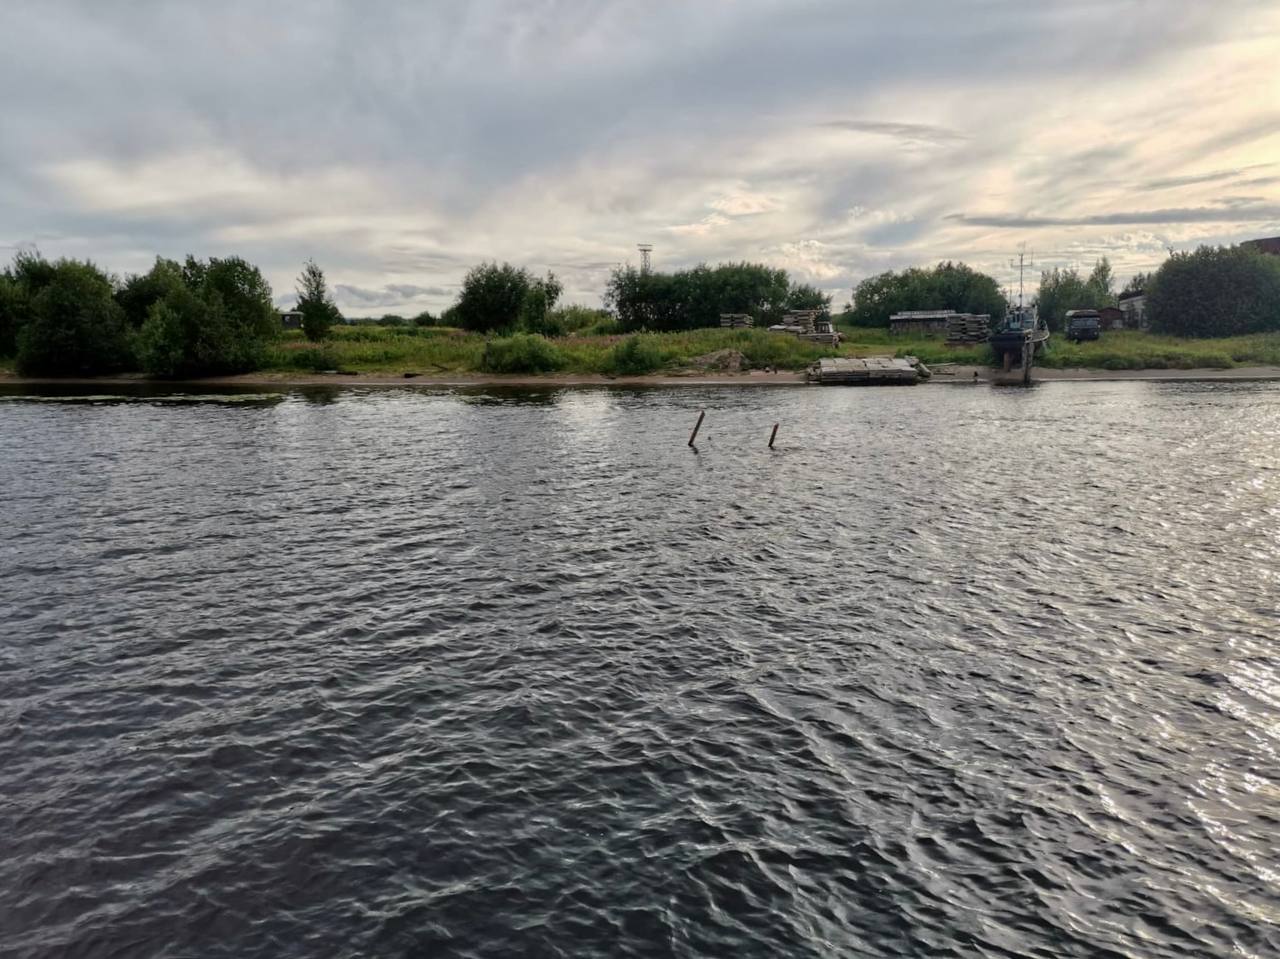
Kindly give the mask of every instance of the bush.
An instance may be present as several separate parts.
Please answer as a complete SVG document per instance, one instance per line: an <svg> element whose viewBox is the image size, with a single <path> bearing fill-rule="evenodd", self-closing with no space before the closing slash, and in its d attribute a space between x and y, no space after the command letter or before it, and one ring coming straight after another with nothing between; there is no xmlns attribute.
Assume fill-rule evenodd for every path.
<svg viewBox="0 0 1280 959"><path fill-rule="evenodd" d="M649 334L637 334L628 337L614 347L611 353L609 364L613 372L623 375L642 375L650 373L662 367L666 361L657 337Z"/></svg>
<svg viewBox="0 0 1280 959"><path fill-rule="evenodd" d="M412 318L412 324L416 327L428 327L435 326L437 322L436 318L426 309Z"/></svg>
<svg viewBox="0 0 1280 959"><path fill-rule="evenodd" d="M610 317L606 314L595 323L578 331L578 335L585 336L613 336L622 333L621 324L617 319Z"/></svg>
<svg viewBox="0 0 1280 959"><path fill-rule="evenodd" d="M559 327L565 334L576 333L584 333L597 327L602 324L613 324L614 322L610 314L603 310L590 308L582 305L571 304L553 310L551 316Z"/></svg>
<svg viewBox="0 0 1280 959"><path fill-rule="evenodd" d="M265 344L258 338L243 336L235 327L220 297L206 290L197 292L180 286L152 306L135 340L137 360L143 371L151 375L163 377L234 373L257 369L263 363Z"/></svg>
<svg viewBox="0 0 1280 959"><path fill-rule="evenodd" d="M541 373L554 371L564 366L564 358L560 351L543 336L530 334L516 334L508 337L495 337L486 341L481 361L481 369L494 373Z"/></svg>
<svg viewBox="0 0 1280 959"><path fill-rule="evenodd" d="M158 377L191 376L245 372L262 366L267 343L279 335L278 322L270 300L270 288L257 268L237 258L201 262L189 256L184 266L159 258L149 274L131 278L124 289L131 291L124 299L132 310L145 301L152 300L134 339L137 361L144 372Z"/></svg>
<svg viewBox="0 0 1280 959"><path fill-rule="evenodd" d="M205 264L189 256L184 267L188 288L197 293L207 302L211 303L215 295L220 299L225 318L236 340L246 342L246 352L260 354L262 345L279 337L281 330L279 319L273 305L271 288L257 267L239 257L211 258Z"/></svg>
<svg viewBox="0 0 1280 959"><path fill-rule="evenodd" d="M151 307L172 291L185 285L183 267L178 262L158 257L148 273L131 275L114 295L121 307L131 328L139 330L147 319Z"/></svg>
<svg viewBox="0 0 1280 959"><path fill-rule="evenodd" d="M183 329L183 320L175 309L163 300L152 305L138 333L135 344L136 353L139 364L144 371L155 376L175 376L182 372L186 364L186 339Z"/></svg>
<svg viewBox="0 0 1280 959"><path fill-rule="evenodd" d="M128 333L123 309L114 301L111 281L103 272L88 262L61 260L50 266L46 284L31 298L29 314L16 335L17 370L25 374L68 375L112 372L127 366L131 359Z"/></svg>
<svg viewBox="0 0 1280 959"><path fill-rule="evenodd" d="M787 305L790 284L785 270L745 262L711 267L704 265L670 274L637 270L631 267L619 268L612 273L605 296L606 305L615 313L623 331L676 331L719 326L720 313L751 313L758 321L778 318Z"/></svg>
<svg viewBox="0 0 1280 959"><path fill-rule="evenodd" d="M317 372L339 369L340 363L336 354L331 347L321 345L308 347L293 351L289 355L289 364L295 369Z"/></svg>

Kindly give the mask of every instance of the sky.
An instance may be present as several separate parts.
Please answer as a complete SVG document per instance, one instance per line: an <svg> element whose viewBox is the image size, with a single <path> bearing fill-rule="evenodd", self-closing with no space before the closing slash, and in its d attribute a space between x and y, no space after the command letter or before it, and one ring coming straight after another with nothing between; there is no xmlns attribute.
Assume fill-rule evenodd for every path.
<svg viewBox="0 0 1280 959"><path fill-rule="evenodd" d="M776 266L831 293L840 308L859 279L890 269L961 259L1018 292L1017 252L1027 253L1029 296L1043 267L1089 267L1105 254L1121 280L1159 265L1169 251L1280 234L1280 8L1276 0L876 0L631 0L197 2L2 0L0 15L0 258L34 245L46 256L88 258L118 275L145 271L156 257L241 255L262 268L282 306L293 302L296 276L308 257L324 268L340 308L350 316L439 310L453 301L467 268L489 259L555 272L566 288L562 301L598 305L612 268L639 261L637 243L652 243L655 270L746 259Z"/></svg>

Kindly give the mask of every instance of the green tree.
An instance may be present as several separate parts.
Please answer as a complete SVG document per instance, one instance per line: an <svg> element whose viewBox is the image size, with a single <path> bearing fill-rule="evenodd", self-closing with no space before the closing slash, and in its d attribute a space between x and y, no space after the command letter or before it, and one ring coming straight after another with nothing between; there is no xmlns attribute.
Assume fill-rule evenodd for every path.
<svg viewBox="0 0 1280 959"><path fill-rule="evenodd" d="M1081 309L1101 309L1108 306L1114 306L1116 301L1112 291L1113 275L1108 259L1104 257L1096 262L1088 278L1082 278L1078 271L1072 268L1046 270L1042 272L1039 291L1034 301L1040 317L1051 330L1059 331L1065 328L1067 311Z"/></svg>
<svg viewBox="0 0 1280 959"><path fill-rule="evenodd" d="M1244 246L1216 247L1203 246L1193 252L1172 254L1159 268L1147 294L1146 303L1152 331L1181 336L1227 336L1280 330L1280 258Z"/></svg>
<svg viewBox="0 0 1280 959"><path fill-rule="evenodd" d="M29 315L29 301L25 289L12 275L7 269L0 273L0 357L11 357L16 350L17 334L19 328Z"/></svg>
<svg viewBox="0 0 1280 959"><path fill-rule="evenodd" d="M1114 295L1113 291L1114 277L1108 258L1104 256L1097 261L1086 283L1089 293L1095 304L1094 309L1100 309L1105 306L1114 305Z"/></svg>
<svg viewBox="0 0 1280 959"><path fill-rule="evenodd" d="M1008 305L996 282L992 277L974 270L965 264L947 261L930 268L910 268L899 273L890 271L863 280L853 291L852 309L846 314L846 320L855 326L874 327L887 327L893 313L917 310L946 310L1003 317Z"/></svg>
<svg viewBox="0 0 1280 959"><path fill-rule="evenodd" d="M437 324L437 318L433 316L429 310L424 310L412 318L412 325L419 327L429 327Z"/></svg>
<svg viewBox="0 0 1280 959"><path fill-rule="evenodd" d="M302 314L301 321L302 330L308 340L318 341L327 337L333 324L342 322L342 317L328 291L324 273L314 260L308 259L297 281L298 304L296 308Z"/></svg>
<svg viewBox="0 0 1280 959"><path fill-rule="evenodd" d="M246 336L229 314L220 293L205 285L193 291L184 284L172 289L149 309L147 318L136 334L135 347L139 364L143 371L153 376L168 377L242 372L256 368L261 363L263 342Z"/></svg>
<svg viewBox="0 0 1280 959"><path fill-rule="evenodd" d="M816 287L806 284L797 284L792 286L788 292L786 306L790 310L821 310L829 313L832 296L823 293Z"/></svg>
<svg viewBox="0 0 1280 959"><path fill-rule="evenodd" d="M1093 308L1092 299L1086 281L1081 278L1077 270L1073 268L1060 269L1056 267L1051 270L1042 271L1039 291L1034 301L1040 318L1050 330L1059 331L1065 328L1065 315L1069 310Z"/></svg>
<svg viewBox="0 0 1280 959"><path fill-rule="evenodd" d="M36 271L19 268L16 272L35 288L27 287L29 310L16 335L16 357L18 370L25 374L61 375L92 374L116 371L128 365L131 359L129 337L123 312L114 299L111 279L91 263L63 259L51 264L41 261Z"/></svg>
<svg viewBox="0 0 1280 959"><path fill-rule="evenodd" d="M615 314L622 329L629 332L645 329L652 331L689 329L718 326L720 313L750 313L758 323L775 321L787 307L790 287L786 272L763 265L743 262L720 265L714 268L701 264L691 269L671 273L641 272L630 266L617 269L612 274L604 297L606 306Z"/></svg>
<svg viewBox="0 0 1280 959"><path fill-rule="evenodd" d="M263 362L266 344L278 334L278 321L271 303L271 290L259 270L238 257L201 261L190 255L183 264L158 258L151 271L124 284L129 291L121 306L127 313L146 302L146 315L136 331L135 350L140 368L152 376L167 377L243 372L257 368Z"/></svg>
<svg viewBox="0 0 1280 959"><path fill-rule="evenodd" d="M1154 280L1154 273L1138 272L1132 276L1126 284L1121 292L1125 294L1132 293L1141 293L1145 291L1150 287Z"/></svg>
<svg viewBox="0 0 1280 959"><path fill-rule="evenodd" d="M144 274L130 275L115 293L115 299L122 309L131 328L139 329L146 320L151 307L175 289L185 285L183 266L175 261L157 257L152 269Z"/></svg>
<svg viewBox="0 0 1280 959"><path fill-rule="evenodd" d="M155 376L170 377L178 375L187 368L187 334L185 319L165 298L152 304L148 311L148 316L139 329L135 341L135 350L139 364L145 373Z"/></svg>
<svg viewBox="0 0 1280 959"><path fill-rule="evenodd" d="M562 290L561 285L552 272L544 278L535 280L530 283L521 302L517 325L520 330L524 332L549 336L563 335L564 329L552 312Z"/></svg>
<svg viewBox="0 0 1280 959"><path fill-rule="evenodd" d="M466 329L478 332L513 332L517 327L521 317L521 308L533 280L526 269L514 267L508 263L483 263L470 270L464 278L460 298L454 309L454 315L458 324Z"/></svg>

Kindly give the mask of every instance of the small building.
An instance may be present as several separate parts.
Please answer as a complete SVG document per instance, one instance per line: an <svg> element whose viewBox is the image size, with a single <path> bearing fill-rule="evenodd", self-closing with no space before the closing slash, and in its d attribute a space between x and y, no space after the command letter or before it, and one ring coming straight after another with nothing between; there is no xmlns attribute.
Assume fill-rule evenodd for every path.
<svg viewBox="0 0 1280 959"><path fill-rule="evenodd" d="M293 310L291 311L279 311L282 329L300 329L302 324L302 312Z"/></svg>
<svg viewBox="0 0 1280 959"><path fill-rule="evenodd" d="M947 332L948 322L958 314L953 310L936 310L932 311L904 311L890 315L890 333L897 335L915 335L920 336L941 335Z"/></svg>
<svg viewBox="0 0 1280 959"><path fill-rule="evenodd" d="M1099 321L1099 325L1102 330L1114 330L1126 328L1126 317L1124 312L1117 307L1107 306L1097 310Z"/></svg>
<svg viewBox="0 0 1280 959"><path fill-rule="evenodd" d="M1263 253L1274 255L1280 255L1280 237L1272 237L1246 241L1240 245Z"/></svg>
<svg viewBox="0 0 1280 959"><path fill-rule="evenodd" d="M1118 307L1124 314L1123 327L1128 329L1143 330L1147 328L1145 297L1145 291L1140 290L1121 293L1118 298Z"/></svg>

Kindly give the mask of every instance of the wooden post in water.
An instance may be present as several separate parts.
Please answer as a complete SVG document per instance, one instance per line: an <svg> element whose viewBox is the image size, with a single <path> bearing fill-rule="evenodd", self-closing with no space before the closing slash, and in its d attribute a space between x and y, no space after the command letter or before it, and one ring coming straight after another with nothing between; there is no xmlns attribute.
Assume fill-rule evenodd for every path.
<svg viewBox="0 0 1280 959"><path fill-rule="evenodd" d="M771 434L768 445L770 449L774 449L774 443L777 433L779 426L778 422L773 425Z"/></svg>
<svg viewBox="0 0 1280 959"><path fill-rule="evenodd" d="M689 447L693 447L695 443L696 438L705 416L705 410L699 412L700 413L689 439L688 444Z"/></svg>

